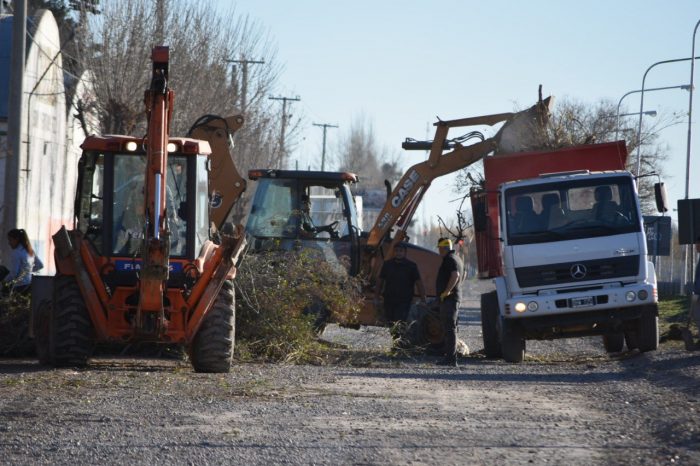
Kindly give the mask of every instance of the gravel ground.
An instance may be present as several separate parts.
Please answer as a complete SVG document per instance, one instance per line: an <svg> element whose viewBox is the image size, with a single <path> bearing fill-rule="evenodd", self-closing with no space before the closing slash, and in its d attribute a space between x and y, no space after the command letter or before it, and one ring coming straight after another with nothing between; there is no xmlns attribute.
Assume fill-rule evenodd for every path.
<svg viewBox="0 0 700 466"><path fill-rule="evenodd" d="M328 366L237 364L229 375L196 374L184 363L164 360L98 359L86 370L47 370L28 360L0 360L0 462L8 464L128 463L145 464L528 464L700 464L700 353L686 353L678 342L665 343L659 351L645 354L625 353L610 357L603 352L600 339L578 339L528 343L526 362L518 365L482 358L477 296L481 289L469 286L461 317L460 334L475 354L461 360L458 368L438 367L433 357L390 356L388 331L369 327L354 331L328 327L323 338L348 346L349 364Z"/></svg>

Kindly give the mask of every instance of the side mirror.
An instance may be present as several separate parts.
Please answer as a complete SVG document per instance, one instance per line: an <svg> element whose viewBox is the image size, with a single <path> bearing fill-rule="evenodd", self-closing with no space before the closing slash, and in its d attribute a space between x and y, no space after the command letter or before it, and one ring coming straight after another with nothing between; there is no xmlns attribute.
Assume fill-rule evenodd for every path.
<svg viewBox="0 0 700 466"><path fill-rule="evenodd" d="M668 208L667 195L665 185L662 181L654 184L654 189L655 199L656 205L658 212L663 213L668 212Z"/></svg>

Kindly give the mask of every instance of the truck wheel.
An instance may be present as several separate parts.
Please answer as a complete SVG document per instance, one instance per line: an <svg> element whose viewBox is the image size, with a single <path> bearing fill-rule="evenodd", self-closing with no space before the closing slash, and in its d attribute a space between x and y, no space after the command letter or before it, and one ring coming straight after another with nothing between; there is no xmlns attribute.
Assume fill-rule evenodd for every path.
<svg viewBox="0 0 700 466"><path fill-rule="evenodd" d="M51 325L51 309L52 305L51 301L47 300L40 303L34 316L33 321L33 329L36 353L38 360L41 365L52 365L52 355L50 349L50 340L52 332Z"/></svg>
<svg viewBox="0 0 700 466"><path fill-rule="evenodd" d="M489 358L499 358L502 354L498 336L498 325L499 313L498 300L496 291L481 294L481 317L482 335L485 355Z"/></svg>
<svg viewBox="0 0 700 466"><path fill-rule="evenodd" d="M525 345L525 340L522 335L522 331L513 325L503 321L503 330L501 344L502 355L505 361L515 363L521 363L524 357Z"/></svg>
<svg viewBox="0 0 700 466"><path fill-rule="evenodd" d="M624 334L610 334L608 335L603 335L603 344L606 352L611 353L618 353L623 351L625 340Z"/></svg>
<svg viewBox="0 0 700 466"><path fill-rule="evenodd" d="M47 361L58 367L82 367L86 365L94 347L94 336L92 322L77 282L73 276L56 275L53 299L53 315L49 322L49 341Z"/></svg>
<svg viewBox="0 0 700 466"><path fill-rule="evenodd" d="M624 331L624 337L627 348L630 351L639 348L639 342L638 335L636 331Z"/></svg>
<svg viewBox="0 0 700 466"><path fill-rule="evenodd" d="M655 306L650 306L643 310L638 323L638 343L640 352L644 352L656 350L658 348L659 340L658 318Z"/></svg>
<svg viewBox="0 0 700 466"><path fill-rule="evenodd" d="M190 356L193 367L196 372L216 373L228 373L231 366L235 341L235 295L232 281L225 281L214 305L205 316L196 335L193 340L190 350Z"/></svg>

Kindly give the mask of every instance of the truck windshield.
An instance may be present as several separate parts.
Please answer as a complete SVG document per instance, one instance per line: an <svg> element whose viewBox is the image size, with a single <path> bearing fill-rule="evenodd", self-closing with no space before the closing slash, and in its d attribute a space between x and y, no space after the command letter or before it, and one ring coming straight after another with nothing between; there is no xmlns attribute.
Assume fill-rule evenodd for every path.
<svg viewBox="0 0 700 466"><path fill-rule="evenodd" d="M635 192L630 178L625 176L620 177L590 178L510 188L505 191L506 228L508 244L513 245L537 243L622 234L641 231Z"/></svg>

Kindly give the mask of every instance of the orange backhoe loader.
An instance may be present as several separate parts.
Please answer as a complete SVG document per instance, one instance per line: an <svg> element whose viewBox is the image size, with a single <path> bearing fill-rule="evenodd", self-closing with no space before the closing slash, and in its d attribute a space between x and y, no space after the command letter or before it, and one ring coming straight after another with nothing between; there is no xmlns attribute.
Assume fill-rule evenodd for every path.
<svg viewBox="0 0 700 466"><path fill-rule="evenodd" d="M245 244L243 227L226 225L225 220L240 192L232 192L231 178L224 179L217 166L233 167L233 162L226 147L230 134L242 125L244 119L239 116L223 121L202 121L192 129L207 140L170 137L170 124L173 112L174 95L168 83L169 48L155 47L152 53L153 66L151 84L144 97L148 122L147 136L143 137L119 136L88 136L83 143L75 205L75 221L72 229L62 227L54 236L57 273L55 277L38 277L33 284L33 326L40 362L56 366L86 366L96 342L127 342L144 341L186 345L194 370L201 372L226 372L230 369L235 337L235 309L233 285L238 257ZM236 190L245 190L245 182L241 179ZM209 141L219 149L214 158Z"/></svg>
<svg viewBox="0 0 700 466"><path fill-rule="evenodd" d="M469 166L489 154L515 152L526 149L546 124L551 98L546 98L527 110L516 113L504 113L435 123L436 133L433 141L403 143L406 150L430 150L429 159L410 167L388 196L384 206L370 230L363 233L357 202L350 189L359 180L353 173L258 169L249 171L249 179L258 181L246 227L246 231L253 250L281 247L285 249L311 248L321 251L326 260L339 262L352 275L360 275L368 280L367 296L371 297L374 283L384 260L390 257L393 244L406 240L406 230L422 198L434 179ZM407 257L418 264L428 296L435 296L434 283L441 258L436 252L407 243ZM462 145L463 139L448 140L448 131L453 128L486 125L491 126L505 122L494 137L486 139L479 133L469 133L482 140L474 145ZM356 321L341 324L384 325L383 319L369 298ZM432 325L422 325L422 332L433 344L442 339L442 331L437 321Z"/></svg>

